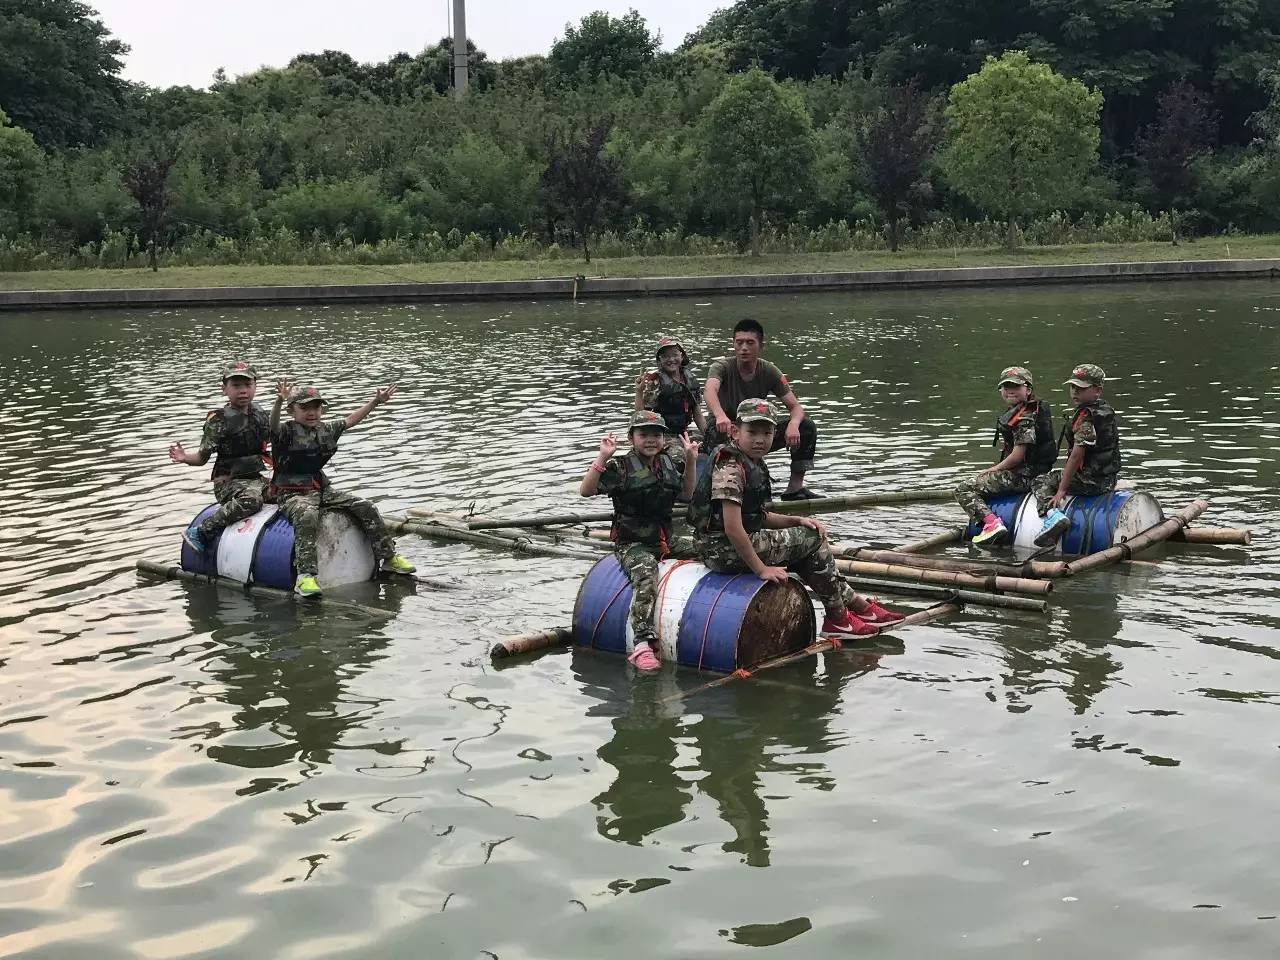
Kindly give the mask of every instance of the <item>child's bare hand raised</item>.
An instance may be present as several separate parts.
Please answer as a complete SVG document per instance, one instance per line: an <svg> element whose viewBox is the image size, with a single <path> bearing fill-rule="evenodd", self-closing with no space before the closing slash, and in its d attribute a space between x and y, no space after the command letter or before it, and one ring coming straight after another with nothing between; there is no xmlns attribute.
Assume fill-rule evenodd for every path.
<svg viewBox="0 0 1280 960"><path fill-rule="evenodd" d="M393 384L376 389L374 400L376 405L380 405L390 401L397 389L397 384Z"/></svg>
<svg viewBox="0 0 1280 960"><path fill-rule="evenodd" d="M169 446L168 454L171 461L184 464L188 463L188 456L181 442L175 441Z"/></svg>
<svg viewBox="0 0 1280 960"><path fill-rule="evenodd" d="M288 378L278 378L276 381L276 393L278 398L282 401L287 401L294 387L293 381Z"/></svg>
<svg viewBox="0 0 1280 960"><path fill-rule="evenodd" d="M600 454L607 459L613 457L617 450L618 444L614 435L611 431L603 437L600 443Z"/></svg>
<svg viewBox="0 0 1280 960"><path fill-rule="evenodd" d="M691 457L696 458L698 454L699 444L697 441L691 439L687 431L681 434L679 438L682 446L685 452L686 458Z"/></svg>

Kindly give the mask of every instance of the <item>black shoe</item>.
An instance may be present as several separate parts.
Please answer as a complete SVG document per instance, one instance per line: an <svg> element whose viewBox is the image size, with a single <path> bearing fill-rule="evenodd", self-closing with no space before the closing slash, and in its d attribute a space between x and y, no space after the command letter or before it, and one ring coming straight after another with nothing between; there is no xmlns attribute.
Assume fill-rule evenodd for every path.
<svg viewBox="0 0 1280 960"><path fill-rule="evenodd" d="M821 497L806 487L802 487L795 491L785 492L778 497L782 501L793 501L815 499L821 499Z"/></svg>

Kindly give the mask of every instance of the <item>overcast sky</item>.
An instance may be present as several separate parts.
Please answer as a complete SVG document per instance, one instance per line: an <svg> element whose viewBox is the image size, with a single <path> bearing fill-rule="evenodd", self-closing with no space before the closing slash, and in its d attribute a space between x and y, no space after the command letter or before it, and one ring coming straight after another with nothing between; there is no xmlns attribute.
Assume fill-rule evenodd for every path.
<svg viewBox="0 0 1280 960"><path fill-rule="evenodd" d="M266 65L283 67L295 54L338 48L360 61L381 61L400 51L415 53L449 33L449 0L171 0L88 0L112 34L132 47L124 69L125 78L155 86L178 85L207 86L215 69L223 66L231 77ZM546 52L567 23L598 9L620 17L634 6L647 20L652 31L661 32L665 48L676 46L717 8L729 5L732 0L467 0L467 22L469 38L493 59Z"/></svg>

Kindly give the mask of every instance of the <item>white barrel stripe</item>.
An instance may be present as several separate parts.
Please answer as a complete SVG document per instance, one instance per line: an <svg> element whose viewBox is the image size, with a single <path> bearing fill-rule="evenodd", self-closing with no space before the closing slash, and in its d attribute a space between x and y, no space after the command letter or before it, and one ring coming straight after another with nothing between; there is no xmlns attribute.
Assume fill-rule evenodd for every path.
<svg viewBox="0 0 1280 960"><path fill-rule="evenodd" d="M251 517L235 522L226 528L219 539L217 561L218 575L242 583L249 582L257 544L262 529L275 515L278 508L274 505L266 505Z"/></svg>
<svg viewBox="0 0 1280 960"><path fill-rule="evenodd" d="M660 656L664 661L673 662L677 661L678 644L681 622L687 602L698 584L709 571L702 563L668 560L661 563L659 575L661 588L655 606L655 628L661 648Z"/></svg>

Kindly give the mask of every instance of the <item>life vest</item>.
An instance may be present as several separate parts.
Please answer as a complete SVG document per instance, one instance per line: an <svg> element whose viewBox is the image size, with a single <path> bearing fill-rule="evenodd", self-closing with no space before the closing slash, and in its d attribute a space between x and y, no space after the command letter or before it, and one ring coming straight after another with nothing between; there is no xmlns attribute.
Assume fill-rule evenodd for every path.
<svg viewBox="0 0 1280 960"><path fill-rule="evenodd" d="M743 526L749 535L762 529L767 505L772 501L771 480L767 466L763 461L755 462L732 443L719 446L712 453L707 467L700 478L689 507L689 520L695 534L700 537L723 536L724 530L721 501L712 501L712 478L716 468L728 460L735 460L744 472L744 485L741 509Z"/></svg>
<svg viewBox="0 0 1280 960"><path fill-rule="evenodd" d="M269 431L269 415L259 407L252 405L246 413L228 405L209 413L207 420L217 420L222 424L221 439L216 449L216 457L210 478L215 482L231 479L249 479L258 477L263 469Z"/></svg>
<svg viewBox="0 0 1280 960"><path fill-rule="evenodd" d="M642 543L659 548L665 554L669 540L673 505L683 486L682 476L669 456L661 453L656 457L653 468L648 467L636 454L632 453L620 459L623 486L611 493L614 510L614 519L610 539L623 543Z"/></svg>
<svg viewBox="0 0 1280 960"><path fill-rule="evenodd" d="M305 427L295 421L282 424L273 447L274 472L270 483L275 490L293 492L321 489L328 483L322 469L337 452L338 440L331 428L322 421L314 429Z"/></svg>
<svg viewBox="0 0 1280 960"><path fill-rule="evenodd" d="M658 391L649 408L662 415L670 430L678 435L687 430L700 401L697 391L697 384L690 374L685 373L686 382L682 382L671 376L664 370L657 371Z"/></svg>
<svg viewBox="0 0 1280 960"><path fill-rule="evenodd" d="M1074 434L1075 427L1087 416L1092 420L1097 437L1095 445L1085 448L1085 457L1081 472L1106 478L1114 478L1121 470L1122 457L1114 410L1100 400L1092 404L1080 407L1068 424L1064 426L1063 435L1066 439L1069 455L1075 443Z"/></svg>
<svg viewBox="0 0 1280 960"><path fill-rule="evenodd" d="M1059 444L1053 430L1051 410L1039 399L1034 398L1006 410L998 420L993 445L1002 445L1001 459L1007 457L1013 450L1014 427L1026 417L1035 417L1035 440L1026 453L1023 466L1037 477L1051 470L1055 463Z"/></svg>

